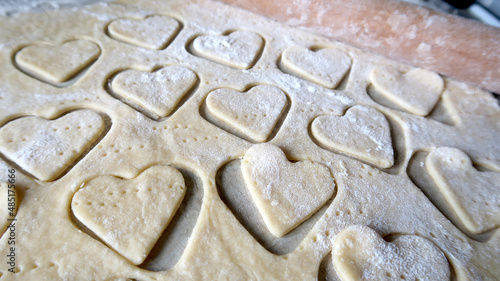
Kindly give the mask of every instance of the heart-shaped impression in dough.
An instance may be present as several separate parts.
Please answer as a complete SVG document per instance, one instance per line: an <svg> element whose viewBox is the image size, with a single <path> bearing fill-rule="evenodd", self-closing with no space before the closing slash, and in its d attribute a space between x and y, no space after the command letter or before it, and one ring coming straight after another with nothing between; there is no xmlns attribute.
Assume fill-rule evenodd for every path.
<svg viewBox="0 0 500 281"><path fill-rule="evenodd" d="M287 98L283 91L276 87L267 85L260 85L252 88L246 92L239 92L235 90L227 88L216 89L207 96L206 103L208 110L216 117L223 122L228 124L245 135L256 141L261 142L266 141L287 105Z"/></svg>
<svg viewBox="0 0 500 281"><path fill-rule="evenodd" d="M181 66L168 66L153 72L147 72L131 69L121 72L114 77L111 83L112 90L117 94L135 103L145 110L151 112L160 117L164 117L170 114L180 101L194 86L198 80L196 74L189 69Z"/></svg>
<svg viewBox="0 0 500 281"><path fill-rule="evenodd" d="M261 49L263 48L264 42L261 36L254 32L248 31L235 31L227 35L205 35L197 37L193 42L193 46L195 54L210 60L236 68L247 69L251 67L255 62L255 60Z"/></svg>
<svg viewBox="0 0 500 281"><path fill-rule="evenodd" d="M7 182L0 182L0 204L6 207L0 209L0 236L4 234L5 231L11 222L10 220L15 218L19 204L19 200L18 191L15 186L17 184L11 184Z"/></svg>
<svg viewBox="0 0 500 281"><path fill-rule="evenodd" d="M164 49L173 39L178 33L181 28L181 26L179 22L173 18L167 16L157 15L153 15L142 19L130 19L124 18L113 20L108 26L108 32L111 37L117 40L138 46L155 50Z"/></svg>
<svg viewBox="0 0 500 281"><path fill-rule="evenodd" d="M335 239L332 252L333 256L333 263L336 271L343 281L374 280L450 280L450 270L448 262L445 256L439 248L430 241L422 237L413 235L403 235L391 242L387 242L369 227L356 225L348 227L339 233Z"/></svg>
<svg viewBox="0 0 500 281"><path fill-rule="evenodd" d="M136 178L127 180L111 176L100 176L86 183L74 196L71 205L75 217L108 245L136 265L141 264L145 259L171 220L181 203L186 191L184 179L181 173L175 168L168 166L154 166L139 174Z"/></svg>
<svg viewBox="0 0 500 281"><path fill-rule="evenodd" d="M249 149L244 156L241 167L244 179L256 206L270 232L275 236L280 237L286 234L308 218L324 205L333 195L335 188L335 184L329 169L321 164L307 160L291 163L279 147L269 144L258 144Z"/></svg>
<svg viewBox="0 0 500 281"><path fill-rule="evenodd" d="M388 168L394 165L394 155L390 130L390 126L384 115L373 108L364 106L357 105L349 109L344 116L340 116L326 115L317 117L312 123L311 128L313 137L322 145L332 150L342 152L362 160L381 168Z"/></svg>
<svg viewBox="0 0 500 281"><path fill-rule="evenodd" d="M55 179L65 170L93 143L100 137L105 128L105 123L103 118L98 113L88 110L79 110L67 114L54 120L49 120L39 117L34 116L22 117L9 122L0 129L0 152L32 175L43 181L49 181Z"/></svg>
<svg viewBox="0 0 500 281"><path fill-rule="evenodd" d="M434 180L442 195L452 208L467 229L474 234L478 234L486 232L500 226L500 173L496 172L480 172L474 168L470 159L467 154L456 148L444 147L436 149L429 154L426 160L426 167L428 172Z"/></svg>
<svg viewBox="0 0 500 281"><path fill-rule="evenodd" d="M287 48L283 53L281 59L281 65L286 71L301 78L317 83L328 88L335 88L345 75L351 66L351 58L344 52L340 50L332 48L325 48L315 51L314 51L302 46L296 45Z"/></svg>
<svg viewBox="0 0 500 281"><path fill-rule="evenodd" d="M44 82L52 84L58 84L69 80L91 64L99 57L101 51L97 44L87 40L79 39L65 42L59 45L40 44L27 46L18 51L15 56L15 61L18 67L24 72Z"/></svg>
<svg viewBox="0 0 500 281"><path fill-rule="evenodd" d="M443 90L444 84L443 79L436 73L420 68L414 69L404 74L392 67L388 66L380 66L374 68L371 73L371 82L375 89L387 99L404 110L415 115L425 116L429 114L435 106L438 101Z"/></svg>

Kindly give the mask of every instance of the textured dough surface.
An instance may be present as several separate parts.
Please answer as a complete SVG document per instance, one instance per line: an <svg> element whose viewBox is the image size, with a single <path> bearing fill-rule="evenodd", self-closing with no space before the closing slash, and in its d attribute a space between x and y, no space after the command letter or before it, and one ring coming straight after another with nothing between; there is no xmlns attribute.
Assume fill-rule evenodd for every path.
<svg viewBox="0 0 500 281"><path fill-rule="evenodd" d="M393 108L371 98L369 91L373 86L373 70L387 65L398 71L385 73L402 85L389 84L388 89L406 88L410 82L400 76L417 70L413 67L216 2L201 0L144 1L124 0L118 3L99 4L75 9L63 9L36 14L20 14L0 18L0 164L0 183L9 181L8 169L15 168L18 209L16 217L16 273L10 273L5 258L10 249L8 230L0 239L0 280L343 280L333 261L336 238L353 224L372 228L378 241L365 234L359 243L397 245L380 239L400 236L415 253L419 263L402 259L398 262L408 275L419 273L411 265L418 264L427 269L443 259L421 259L425 247L434 257L436 246L448 260L439 270L459 280L497 280L500 275L500 236L497 225L489 224L478 234L470 234L448 217L440 200L440 188L425 160L436 149L450 146L466 153L477 170L467 180L477 184L485 173L500 173L500 107L491 93L442 76L443 88L428 114ZM322 85L303 69L315 61L304 62L301 71L287 71L280 61L285 51L297 45L317 54L318 47L342 53L337 63L350 59L349 68L334 88ZM181 176L185 186L185 195L161 193L136 199L130 191L137 180L169 182ZM175 19L180 25L176 32L165 31L166 44L157 50L132 43L149 37L142 34L159 34L157 25L146 20L154 15ZM63 43L86 39L100 50L91 63L74 63L73 50L66 50ZM114 215L120 223L110 225L106 233L125 229L132 239L117 239L115 246L89 222ZM172 68L196 75L178 91L171 73L165 77L166 87L156 83L158 71ZM131 41L124 42L111 36L106 27L122 18L140 25L128 30ZM242 222L241 215L224 194L228 190L240 190L235 196L255 210L256 215ZM389 252L382 251L371 260L355 259L363 269L379 263L381 273L392 268ZM127 87L128 95L115 90L113 81L128 70L138 74L123 79L132 84L144 75L146 86ZM45 78L58 75L60 64L83 66L62 85ZM269 88L270 98L242 99L233 104L220 93L242 97L261 87ZM20 67L23 51L33 45L33 72ZM155 177L147 172L154 167L170 167L178 171L174 176ZM119 210L97 213L100 202L125 206ZM218 181L219 172L239 161L242 165L223 175L235 181ZM72 203L80 199L92 202L85 216ZM483 204L498 194L497 189L481 188ZM126 192L124 197L113 199L101 191L107 188ZM279 228L272 234L264 220L266 210ZM254 126L254 134L263 137L240 136L243 126ZM275 184L274 203L264 197L267 186ZM49 58L52 52L39 46L57 46L57 58ZM230 118L241 120L246 115L256 121L237 124ZM125 255L128 242L134 239L142 241L129 244L135 254ZM363 132L363 124L376 129L371 136ZM211 101L224 106L218 111L208 107ZM215 112L232 112L232 118L216 116ZM92 125L96 131L85 133L82 125ZM486 209L478 209L474 216L485 217ZM257 166L243 161L260 157ZM423 83L429 79L417 75L411 78ZM414 162L418 152L424 155L422 162ZM175 93L175 102L169 103L168 93ZM244 171L259 184L244 179ZM39 25L40 16L51 19ZM359 122L342 122L349 116ZM269 158L262 157L261 150L267 151ZM104 180L110 185L93 185ZM420 167L418 174L408 167ZM324 140L335 141L331 148ZM389 103L389 95L379 95ZM154 203L165 199L169 204Z"/></svg>
<svg viewBox="0 0 500 281"><path fill-rule="evenodd" d="M242 166L243 176L256 205L271 233L276 236L282 236L313 214L333 195L335 184L328 169L323 165L309 161L302 161L295 163L289 163L284 154L279 148L268 144L263 144L252 147L245 155Z"/></svg>
<svg viewBox="0 0 500 281"><path fill-rule="evenodd" d="M185 186L182 174L172 167L157 166L148 169L133 179L129 180L118 179L112 176L105 176L96 178L90 181L75 194L71 203L73 212L77 218L111 247L135 264L141 264L144 260L172 218L185 194Z"/></svg>
<svg viewBox="0 0 500 281"><path fill-rule="evenodd" d="M486 232L500 225L500 173L494 172L479 172L473 167L469 157L460 150L453 148L442 147L432 151L426 161L426 164L430 174L435 180L441 192L457 214L469 231L476 234Z"/></svg>

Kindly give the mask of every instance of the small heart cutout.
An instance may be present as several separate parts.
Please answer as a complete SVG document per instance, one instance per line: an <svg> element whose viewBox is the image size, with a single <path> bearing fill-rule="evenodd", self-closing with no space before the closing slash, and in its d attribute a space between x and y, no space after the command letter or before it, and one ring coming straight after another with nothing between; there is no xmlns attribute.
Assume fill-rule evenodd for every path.
<svg viewBox="0 0 500 281"><path fill-rule="evenodd" d="M325 48L315 51L314 51L302 46L296 45L287 48L283 53L281 59L281 65L286 72L299 77L316 83L328 88L335 88L343 78L351 66L351 58L344 52L340 50L331 48Z"/></svg>
<svg viewBox="0 0 500 281"><path fill-rule="evenodd" d="M22 71L35 78L47 83L55 85L65 82L75 76L95 61L99 56L101 52L100 48L94 43L87 40L80 39L66 42L56 46L45 44L30 45L17 52L15 56L15 61L17 65Z"/></svg>
<svg viewBox="0 0 500 281"><path fill-rule="evenodd" d="M255 62L257 56L263 47L264 42L261 36L256 33L248 31L235 31L227 35L206 35L198 37L193 41L193 46L195 54L210 60L236 68L247 69L251 67Z"/></svg>
<svg viewBox="0 0 500 281"><path fill-rule="evenodd" d="M500 173L494 172L480 172L474 168L470 159L465 153L456 148L442 147L434 150L428 156L425 163L428 172L434 180L441 193L463 224L471 233L476 234L483 233L500 226Z"/></svg>
<svg viewBox="0 0 500 281"><path fill-rule="evenodd" d="M300 161L292 164L280 148L270 144L258 144L249 149L245 155L241 167L244 179L256 206L270 232L275 236L280 237L286 234L308 218L317 211L333 196L335 185L333 178L328 168L318 163L310 161Z"/></svg>
<svg viewBox="0 0 500 281"><path fill-rule="evenodd" d="M178 33L181 28L181 26L179 22L173 18L160 15L153 15L142 19L125 19L127 18L113 20L108 26L108 32L111 37L117 40L138 46L155 50L160 50L165 48L174 38Z"/></svg>
<svg viewBox="0 0 500 281"><path fill-rule="evenodd" d="M65 170L93 143L100 137L105 128L105 123L103 118L98 113L88 110L79 110L67 114L54 120L49 120L39 117L31 116L19 118L9 122L0 129L0 152L32 175L43 181L50 181L55 179Z"/></svg>
<svg viewBox="0 0 500 281"><path fill-rule="evenodd" d="M390 126L384 115L373 108L359 105L350 108L344 116L339 116L326 115L317 117L312 123L311 128L313 137L322 145L333 150L342 152L372 164L381 168L388 168L394 165L394 155L390 130Z"/></svg>
<svg viewBox="0 0 500 281"><path fill-rule="evenodd" d="M169 66L160 69L154 72L147 72L131 69L121 72L112 79L111 86L113 91L118 95L133 102L146 111L151 111L154 115L162 117L169 115L182 99L195 85L198 79L195 73L189 69L181 66Z"/></svg>
<svg viewBox="0 0 500 281"><path fill-rule="evenodd" d="M450 270L448 262L445 256L439 248L428 240L419 236L411 235L403 235L389 243L385 241L375 231L368 227L364 226L351 226L340 232L335 239L333 247L333 263L336 271L343 281L376 280L450 280Z"/></svg>
<svg viewBox="0 0 500 281"><path fill-rule="evenodd" d="M265 85L252 87L248 92L240 92L226 88L216 89L207 96L206 103L208 110L217 118L248 137L256 141L261 142L266 141L287 105L287 97L280 89L273 86Z"/></svg>
<svg viewBox="0 0 500 281"><path fill-rule="evenodd" d="M177 170L169 166L155 166L146 170L133 179L126 180L111 176L104 176L98 177L86 183L83 188L76 192L71 204L75 217L112 248L136 265L141 264L145 259L173 217L183 198L186 191L183 175Z"/></svg>
<svg viewBox="0 0 500 281"><path fill-rule="evenodd" d="M443 79L436 73L420 68L414 69L404 74L392 67L386 66L380 66L374 68L371 73L371 83L380 94L394 104L404 110L415 115L427 116L435 106L438 101L443 90L444 84Z"/></svg>

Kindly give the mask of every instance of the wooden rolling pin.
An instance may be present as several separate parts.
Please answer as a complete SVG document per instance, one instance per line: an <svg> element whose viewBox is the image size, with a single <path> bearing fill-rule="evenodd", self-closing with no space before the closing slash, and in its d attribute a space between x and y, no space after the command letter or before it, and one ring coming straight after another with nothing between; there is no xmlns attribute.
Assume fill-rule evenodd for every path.
<svg viewBox="0 0 500 281"><path fill-rule="evenodd" d="M277 0L222 0L222 1L263 15L290 25L305 28L312 32L329 37L402 61L437 72L456 79L472 83L495 93L500 93L500 29L456 16L445 14L407 3L394 0Z"/></svg>

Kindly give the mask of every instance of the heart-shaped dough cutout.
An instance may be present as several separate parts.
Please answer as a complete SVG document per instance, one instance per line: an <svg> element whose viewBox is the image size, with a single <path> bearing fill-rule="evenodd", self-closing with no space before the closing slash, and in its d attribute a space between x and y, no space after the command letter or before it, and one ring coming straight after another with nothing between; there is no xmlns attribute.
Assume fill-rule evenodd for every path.
<svg viewBox="0 0 500 281"><path fill-rule="evenodd" d="M333 256L333 263L336 271L343 281L378 280L450 280L450 270L448 262L445 256L439 248L430 241L422 237L413 235L403 235L389 243L385 241L375 231L368 227L364 226L351 226L340 232L335 239L332 252Z"/></svg>
<svg viewBox="0 0 500 281"><path fill-rule="evenodd" d="M147 72L131 69L121 72L112 79L111 87L115 93L135 103L145 110L150 111L156 115L162 117L168 116L185 95L191 90L198 80L196 74L191 70L181 66L169 66L160 69L154 72Z"/></svg>
<svg viewBox="0 0 500 281"><path fill-rule="evenodd" d="M415 115L426 116L432 111L438 101L443 90L444 84L443 79L436 73L423 69L417 68L403 74L395 68L388 66L380 66L374 68L371 73L371 82L377 91L387 99L402 109Z"/></svg>
<svg viewBox="0 0 500 281"><path fill-rule="evenodd" d="M394 155L390 130L390 126L384 115L373 108L359 105L350 108L344 116L338 117L339 116L326 115L318 117L312 122L311 129L313 137L321 144L326 147L333 150L342 152L372 164L381 168L388 168L394 165Z"/></svg>
<svg viewBox="0 0 500 281"><path fill-rule="evenodd" d="M0 204L5 207L0 209L0 235L1 237L9 225L13 222L15 226L15 221L12 221L15 217L16 216L19 203L18 193L16 189L16 184L12 184L5 182L0 182Z"/></svg>
<svg viewBox="0 0 500 281"><path fill-rule="evenodd" d="M155 166L146 170L133 179L126 180L111 176L104 176L98 177L86 183L82 189L75 193L71 204L75 217L112 248L136 265L141 264L145 259L171 220L182 201L186 190L183 176L178 170L169 166Z"/></svg>
<svg viewBox="0 0 500 281"><path fill-rule="evenodd" d="M281 65L285 71L299 77L319 84L328 88L335 88L343 78L351 66L351 58L344 52L340 50L331 48L326 48L314 51L302 46L296 45L287 48L283 53L281 59Z"/></svg>
<svg viewBox="0 0 500 281"><path fill-rule="evenodd" d="M252 88L246 92L240 92L227 88L223 88L215 90L209 94L206 100L206 104L209 111L217 118L255 141L262 142L266 141L287 105L287 97L279 88L267 85L260 85Z"/></svg>
<svg viewBox="0 0 500 281"><path fill-rule="evenodd" d="M56 46L45 44L27 46L18 51L15 56L15 61L19 68L26 73L44 82L52 84L58 84L67 81L76 75L96 60L99 56L101 52L99 47L94 43L87 40L80 39L66 42Z"/></svg>
<svg viewBox="0 0 500 281"><path fill-rule="evenodd" d="M425 162L427 170L436 183L439 190L445 199L452 208L467 229L474 234L478 234L483 233L500 226L500 173L494 172L480 172L474 168L470 159L465 153L455 148L444 147L436 149L429 154Z"/></svg>
<svg viewBox="0 0 500 281"><path fill-rule="evenodd" d="M241 167L244 179L256 206L270 232L275 236L280 237L286 234L308 218L324 205L333 195L335 188L335 184L329 169L321 164L307 160L291 163L279 147L269 144L258 144L249 149L243 159Z"/></svg>
<svg viewBox="0 0 500 281"><path fill-rule="evenodd" d="M196 54L210 60L236 68L247 69L251 67L255 62L256 58L263 46L264 42L261 36L253 32L247 31L235 31L227 35L206 35L198 37L193 41L193 47Z"/></svg>
<svg viewBox="0 0 500 281"><path fill-rule="evenodd" d="M32 116L19 118L12 121L3 126L0 130L0 152L32 175L43 181L49 181L55 179L65 170L93 143L99 138L105 128L105 123L103 118L98 113L88 110L79 110L67 114L54 120L49 120L39 117Z"/></svg>
<svg viewBox="0 0 500 281"><path fill-rule="evenodd" d="M165 48L173 39L178 33L181 27L180 23L173 18L160 15L154 15L141 19L129 19L125 18L113 20L108 26L108 32L111 37L117 40L138 46L155 50L160 50Z"/></svg>

